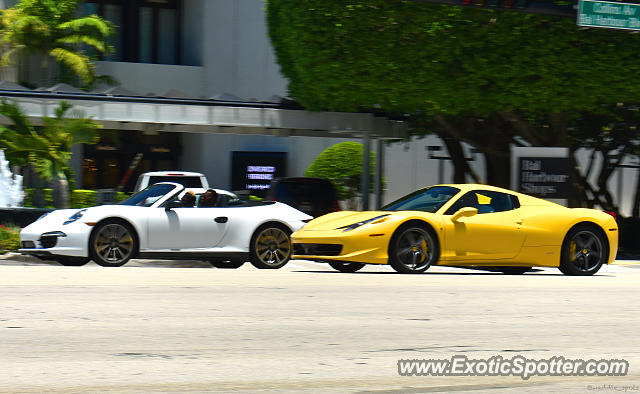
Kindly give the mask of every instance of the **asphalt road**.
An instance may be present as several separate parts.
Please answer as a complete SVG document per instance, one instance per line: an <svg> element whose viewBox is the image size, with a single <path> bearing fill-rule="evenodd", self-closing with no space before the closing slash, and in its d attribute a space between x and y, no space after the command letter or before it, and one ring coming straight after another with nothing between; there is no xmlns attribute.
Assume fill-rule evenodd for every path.
<svg viewBox="0 0 640 394"><path fill-rule="evenodd" d="M452 268L434 267L422 275L397 275L389 267L367 267L360 273L342 274L315 263L294 261L279 271L258 270L248 265L236 270L215 269L199 262L160 262L134 261L121 268L102 268L91 263L82 267L64 267L19 257L0 258L0 392L42 393L105 392L383 392L388 393L455 392L622 392L640 392L640 265L605 266L596 277L566 277L549 268L518 277ZM533 377L525 381L519 377L447 376L399 377L397 359L447 359L458 354L477 359L500 355L506 359L519 355L533 359L561 356L576 359L624 359L630 362L629 375L619 377Z"/></svg>

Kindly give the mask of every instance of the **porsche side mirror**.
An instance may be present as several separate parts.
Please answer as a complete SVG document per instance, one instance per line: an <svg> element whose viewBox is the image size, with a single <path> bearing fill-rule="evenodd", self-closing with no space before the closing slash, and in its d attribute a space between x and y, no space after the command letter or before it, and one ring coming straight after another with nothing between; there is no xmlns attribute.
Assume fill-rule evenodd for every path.
<svg viewBox="0 0 640 394"><path fill-rule="evenodd" d="M165 211L169 211L174 208L178 208L183 207L181 201L177 200L172 200L174 201L169 201L165 206Z"/></svg>
<svg viewBox="0 0 640 394"><path fill-rule="evenodd" d="M455 222L456 221L463 217L470 217L475 215L479 212L476 208L468 207L463 207L453 214L451 218L451 221Z"/></svg>

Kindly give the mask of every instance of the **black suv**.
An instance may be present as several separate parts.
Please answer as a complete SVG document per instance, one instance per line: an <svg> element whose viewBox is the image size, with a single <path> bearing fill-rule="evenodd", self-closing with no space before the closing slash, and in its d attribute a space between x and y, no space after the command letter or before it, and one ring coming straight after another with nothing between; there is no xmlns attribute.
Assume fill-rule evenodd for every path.
<svg viewBox="0 0 640 394"><path fill-rule="evenodd" d="M272 181L266 195L265 200L277 201L287 204L314 217L321 216L328 213L340 210L335 189L329 180L317 178L295 177L279 178Z"/></svg>

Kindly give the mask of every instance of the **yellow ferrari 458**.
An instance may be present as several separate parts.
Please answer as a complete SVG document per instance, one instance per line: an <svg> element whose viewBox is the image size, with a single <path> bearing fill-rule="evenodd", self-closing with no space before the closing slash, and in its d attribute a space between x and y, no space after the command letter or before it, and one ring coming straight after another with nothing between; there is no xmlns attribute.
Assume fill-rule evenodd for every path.
<svg viewBox="0 0 640 394"><path fill-rule="evenodd" d="M367 264L389 264L399 273L421 273L433 265L458 266L470 266L513 274L528 272L533 266L558 267L565 275L593 275L604 265L614 261L618 245L618 227L614 217L602 211L583 208L569 208L541 199L497 187L475 184L452 184L427 187L399 199L376 211L355 212L351 211L334 212L314 219L292 235L294 258L329 263L333 268L343 272L355 272Z"/></svg>

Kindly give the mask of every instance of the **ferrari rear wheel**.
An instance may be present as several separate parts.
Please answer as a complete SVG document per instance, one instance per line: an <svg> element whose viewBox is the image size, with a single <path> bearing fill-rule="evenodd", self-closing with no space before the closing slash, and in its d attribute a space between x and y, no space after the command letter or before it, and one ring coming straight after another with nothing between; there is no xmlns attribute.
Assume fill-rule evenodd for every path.
<svg viewBox="0 0 640 394"><path fill-rule="evenodd" d="M89 250L91 258L98 264L105 267L118 267L127 263L134 255L137 249L137 241L134 230L127 223L117 220L108 220L97 225L91 235L89 243Z"/></svg>
<svg viewBox="0 0 640 394"><path fill-rule="evenodd" d="M591 226L583 226L576 227L570 231L565 238L562 248L561 261L559 269L566 275L577 276L586 276L595 274L607 260L608 256L608 244L601 233Z"/></svg>
<svg viewBox="0 0 640 394"><path fill-rule="evenodd" d="M56 259L59 264L66 266L82 266L88 263L91 259L86 257L76 257L64 256L66 257L61 257Z"/></svg>
<svg viewBox="0 0 640 394"><path fill-rule="evenodd" d="M327 263L333 268L338 271L346 273L352 273L357 271L361 269L366 265L362 263L351 262L331 261Z"/></svg>
<svg viewBox="0 0 640 394"><path fill-rule="evenodd" d="M439 245L437 244L435 235L424 227L415 224L411 224L397 230L391 240L389 251L389 263L397 272L409 274L422 273L438 260L439 252Z"/></svg>
<svg viewBox="0 0 640 394"><path fill-rule="evenodd" d="M210 263L213 267L221 269L236 269L242 266L245 262L240 260L209 260Z"/></svg>
<svg viewBox="0 0 640 394"><path fill-rule="evenodd" d="M278 269L285 265L290 259L292 250L290 237L291 231L284 226L274 223L269 223L258 228L252 237L250 244L250 260L251 264L260 269Z"/></svg>

